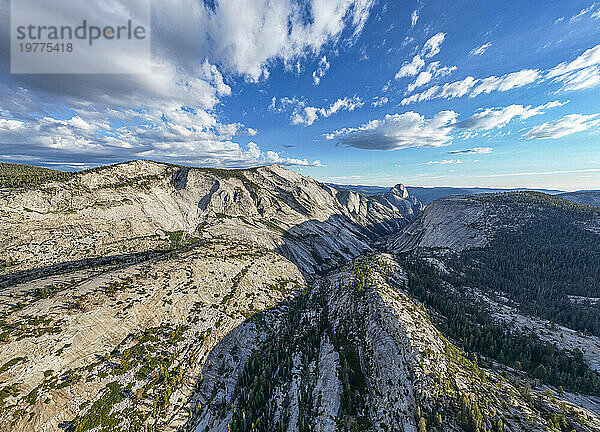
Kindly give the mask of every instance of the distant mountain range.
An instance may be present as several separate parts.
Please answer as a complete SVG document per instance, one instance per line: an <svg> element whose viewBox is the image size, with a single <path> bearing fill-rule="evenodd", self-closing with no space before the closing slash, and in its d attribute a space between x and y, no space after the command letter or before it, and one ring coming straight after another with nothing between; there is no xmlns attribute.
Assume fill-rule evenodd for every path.
<svg viewBox="0 0 600 432"><path fill-rule="evenodd" d="M583 204L600 207L600 190L589 190L587 191L582 191L570 192L559 194L560 197L569 200Z"/></svg>
<svg viewBox="0 0 600 432"><path fill-rule="evenodd" d="M410 195L417 197L424 205L426 205L437 199L453 195L492 193L523 191L534 191L541 192L552 195L564 194L563 198L579 202L577 199L586 199L586 194L591 191L585 191L566 193L564 191L548 189L539 189L517 188L512 189L490 188L482 188L478 187L474 188L436 187L423 187L407 186L406 188ZM390 190L390 188L378 186L346 185L328 184L339 190L349 190L366 195L374 195L384 193Z"/></svg>

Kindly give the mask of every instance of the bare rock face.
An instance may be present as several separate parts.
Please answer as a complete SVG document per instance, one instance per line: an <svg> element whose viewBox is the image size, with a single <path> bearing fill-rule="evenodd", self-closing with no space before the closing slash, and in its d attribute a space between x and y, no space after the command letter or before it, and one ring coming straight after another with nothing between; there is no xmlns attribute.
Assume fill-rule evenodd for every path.
<svg viewBox="0 0 600 432"><path fill-rule="evenodd" d="M147 161L137 161L85 172L65 182L50 184L37 190L3 192L0 196L0 218L5 228L0 233L0 261L10 262L11 273L95 257L145 251L154 248L162 248L171 233L207 239L224 236L232 241L252 241L270 249L277 249L295 260L308 274L323 269L329 264L343 262L370 248L367 240L392 232L404 226L421 212L421 205L400 186L385 195L370 198L351 192L341 192L291 171L275 166L246 170L228 170L185 168Z"/></svg>
<svg viewBox="0 0 600 432"><path fill-rule="evenodd" d="M419 248L448 248L460 251L472 248L485 246L493 233L493 216L487 210L485 202L475 200L467 196L458 196L439 199L428 205L420 218L388 239L388 250L397 253L410 251Z"/></svg>

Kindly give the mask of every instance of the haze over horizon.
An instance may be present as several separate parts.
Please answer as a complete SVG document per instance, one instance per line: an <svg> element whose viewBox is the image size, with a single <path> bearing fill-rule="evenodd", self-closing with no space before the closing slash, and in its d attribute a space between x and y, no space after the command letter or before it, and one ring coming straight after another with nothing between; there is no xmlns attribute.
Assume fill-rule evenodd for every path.
<svg viewBox="0 0 600 432"><path fill-rule="evenodd" d="M401 2L365 0L307 1L301 6L293 0L245 2L241 1L201 2L182 0L152 5L153 70L140 75L10 75L9 55L2 56L0 75L0 160L71 170L135 159L149 159L195 166L244 167L276 163L329 183L389 186L399 183L416 186L523 188L572 190L597 189L600 184L600 5L589 0L540 4L482 4L471 2L413 1ZM4 36L10 31L8 0L0 3ZM110 10L114 2L101 3ZM121 61L110 57L96 61ZM1 45L7 54L6 36Z"/></svg>

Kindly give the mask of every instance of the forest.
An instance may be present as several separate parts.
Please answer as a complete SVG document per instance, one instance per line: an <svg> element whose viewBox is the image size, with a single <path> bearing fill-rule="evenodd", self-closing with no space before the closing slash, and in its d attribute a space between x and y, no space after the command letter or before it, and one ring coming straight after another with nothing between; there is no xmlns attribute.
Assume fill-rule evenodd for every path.
<svg viewBox="0 0 600 432"><path fill-rule="evenodd" d="M40 185L50 181L59 180L65 180L72 176L72 173L43 168L30 165L0 162L0 188L20 188Z"/></svg>
<svg viewBox="0 0 600 432"><path fill-rule="evenodd" d="M504 325L492 319L486 303L478 299L468 290L460 286L453 285L455 277L441 274L429 263L421 258L410 256L405 256L400 258L408 276L406 287L409 292L435 311L441 330L467 352L481 355L527 373L543 382L556 386L562 386L565 390L600 396L600 375L594 372L585 364L581 351L570 352L563 350L542 341L533 334L524 334L511 330Z"/></svg>
<svg viewBox="0 0 600 432"><path fill-rule="evenodd" d="M586 300L574 302L568 296L578 296L592 299L600 297L600 243L598 235L584 228L593 220L598 218L600 208L582 205L553 196L536 193L513 193L480 197L496 207L496 211L500 216L499 229L489 244L484 248L475 249L456 255L449 260L449 265L455 270L449 278L452 285L477 287L491 294L502 293L518 303L520 310L585 333L600 336L600 308Z"/></svg>

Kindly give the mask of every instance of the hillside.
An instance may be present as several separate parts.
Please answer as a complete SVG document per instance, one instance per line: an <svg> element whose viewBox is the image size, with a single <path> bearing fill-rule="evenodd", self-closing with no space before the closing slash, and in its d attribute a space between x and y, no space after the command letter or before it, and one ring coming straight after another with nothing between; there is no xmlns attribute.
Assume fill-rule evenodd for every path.
<svg viewBox="0 0 600 432"><path fill-rule="evenodd" d="M401 185L372 196L339 190L277 166L240 170L199 169L145 161L137 161L90 170L24 187L0 190L0 296L0 431L352 431L600 431L599 380L600 337L585 334L593 306L587 305L598 280L594 242L598 216L594 209L538 194L452 198L424 207ZM579 296L573 303L575 325L551 314L553 302L529 279L518 288L546 308L533 315L516 290L497 296L478 265L493 266L481 251L494 250L506 255L501 242L516 227L534 226L537 209L548 218L543 226L559 225L548 254L558 256L574 268L548 288L556 294L580 271L577 287L567 285L566 297ZM538 262L539 243L533 243L525 258ZM555 242L568 232L573 250ZM386 245L404 245L392 254L379 250ZM510 323L505 317L523 317ZM583 257L590 265L576 264Z"/></svg>
<svg viewBox="0 0 600 432"><path fill-rule="evenodd" d="M559 194L560 197L568 200L576 202L582 204L593 206L600 207L600 191L579 191L575 192L571 192Z"/></svg>
<svg viewBox="0 0 600 432"><path fill-rule="evenodd" d="M352 192L339 192L314 180L276 166L244 170L228 170L189 168L146 161L137 161L80 172L60 182L45 183L42 187L13 191L0 191L0 216L6 224L0 235L0 262L8 264L2 272L32 271L41 267L57 266L62 262L78 262L90 258L147 252L166 248L174 235L180 241L225 237L232 241L254 242L269 249L280 249L283 254L294 259L308 274L325 268L324 260L344 261L370 248L369 240L403 226L421 211L420 203L409 196L401 186L385 194L368 198Z"/></svg>
<svg viewBox="0 0 600 432"><path fill-rule="evenodd" d="M405 225L420 213L421 206L400 186L386 194L368 199L352 192L340 192L277 166L243 170L195 169L145 161L138 161L85 171L33 187L0 190L0 263L0 285L2 290L0 340L1 417L0 430L58 430L61 424L70 424L77 430L87 430L103 424L103 430L114 430L116 419L101 408L122 401L127 387L135 393L135 403L125 411L137 418L121 427L128 430L154 423L159 430L176 429L189 419L189 406L177 403L194 395L194 386L212 349L249 317L294 296L322 272L372 249L370 242Z"/></svg>
<svg viewBox="0 0 600 432"><path fill-rule="evenodd" d="M558 197L532 192L454 197L434 201L417 221L389 239L388 249L402 254L402 261L409 270L409 286L413 293L437 312L448 335L461 342L465 348L515 368L523 370L553 385L596 394L600 388L597 374L590 370L600 371L600 311L597 307L600 256L599 238L600 214L597 208L577 204ZM473 326L479 329L472 334Z"/></svg>
<svg viewBox="0 0 600 432"><path fill-rule="evenodd" d="M66 172L60 171L28 165L0 162L0 188L31 187L55 180L62 180L67 179L73 174Z"/></svg>

